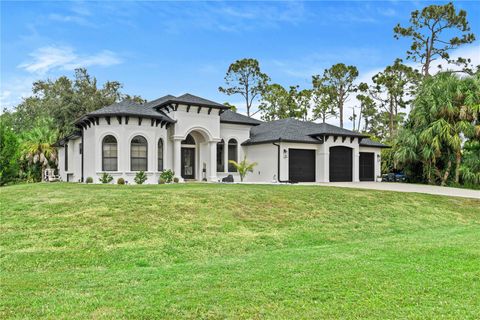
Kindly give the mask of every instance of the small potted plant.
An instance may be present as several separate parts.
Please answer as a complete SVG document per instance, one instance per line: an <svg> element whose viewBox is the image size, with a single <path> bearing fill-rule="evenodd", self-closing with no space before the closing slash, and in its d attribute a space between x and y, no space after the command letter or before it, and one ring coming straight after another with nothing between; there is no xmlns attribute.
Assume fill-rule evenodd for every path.
<svg viewBox="0 0 480 320"><path fill-rule="evenodd" d="M166 170L165 170L160 174L159 183L161 183L160 180L163 180L164 183L171 183L173 180L175 173L170 169Z"/></svg>
<svg viewBox="0 0 480 320"><path fill-rule="evenodd" d="M136 184L142 184L147 180L147 176L144 171L140 171L138 172L137 172L135 177L134 180Z"/></svg>
<svg viewBox="0 0 480 320"><path fill-rule="evenodd" d="M104 184L108 184L108 183L112 182L113 178L111 175L105 172L103 172L101 177L99 179L100 182Z"/></svg>

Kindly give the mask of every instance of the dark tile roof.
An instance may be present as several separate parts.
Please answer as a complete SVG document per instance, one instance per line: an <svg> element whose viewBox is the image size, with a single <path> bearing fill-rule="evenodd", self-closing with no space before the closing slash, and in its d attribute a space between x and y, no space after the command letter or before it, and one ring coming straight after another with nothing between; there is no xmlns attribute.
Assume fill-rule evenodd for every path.
<svg viewBox="0 0 480 320"><path fill-rule="evenodd" d="M220 116L220 122L225 123L241 124L250 125L258 125L263 123L262 121L255 119L249 117L232 111L230 110L225 110Z"/></svg>
<svg viewBox="0 0 480 320"><path fill-rule="evenodd" d="M367 138L361 139L360 146L372 147L385 148L392 148L389 146L379 142L373 141Z"/></svg>
<svg viewBox="0 0 480 320"><path fill-rule="evenodd" d="M171 95L167 95L143 104L138 104L131 101L123 101L110 105L89 113L77 120L75 123L78 123L91 117L100 116L140 116L158 119L172 123L176 122L165 113L159 109L162 106L174 103L189 104L228 110L227 106L196 96L187 93L178 97Z"/></svg>
<svg viewBox="0 0 480 320"><path fill-rule="evenodd" d="M160 119L172 123L176 122L175 121L162 112L154 109L148 103L144 104L138 104L134 102L130 101L121 101L94 111L87 114L81 118L76 121L76 123L80 122L85 119L89 117L102 116L141 116L149 118Z"/></svg>
<svg viewBox="0 0 480 320"><path fill-rule="evenodd" d="M275 121L266 122L254 127L250 131L250 139L243 143L246 145L271 142L280 140L284 141L306 143L322 143L316 136L331 135L355 137L365 137L365 136L356 132L324 123L316 123L289 118Z"/></svg>
<svg viewBox="0 0 480 320"><path fill-rule="evenodd" d="M187 93L177 97L170 96L172 97L160 102L161 103L156 103L155 108L160 108L172 104L184 104L189 105L200 106L211 107L219 109L229 109L229 107L219 103L206 99Z"/></svg>
<svg viewBox="0 0 480 320"><path fill-rule="evenodd" d="M146 103L145 102L145 106L147 106L153 108L169 100L177 98L175 96L171 95L167 95L162 97L161 97L157 99L150 101Z"/></svg>

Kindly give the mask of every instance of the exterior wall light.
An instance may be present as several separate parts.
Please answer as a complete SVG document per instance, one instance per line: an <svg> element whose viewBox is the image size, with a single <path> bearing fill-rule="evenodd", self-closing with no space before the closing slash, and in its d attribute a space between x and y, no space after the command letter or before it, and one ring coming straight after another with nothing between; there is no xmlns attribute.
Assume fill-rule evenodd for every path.
<svg viewBox="0 0 480 320"><path fill-rule="evenodd" d="M288 158L288 153L287 149L284 149L283 152L283 156L285 159Z"/></svg>

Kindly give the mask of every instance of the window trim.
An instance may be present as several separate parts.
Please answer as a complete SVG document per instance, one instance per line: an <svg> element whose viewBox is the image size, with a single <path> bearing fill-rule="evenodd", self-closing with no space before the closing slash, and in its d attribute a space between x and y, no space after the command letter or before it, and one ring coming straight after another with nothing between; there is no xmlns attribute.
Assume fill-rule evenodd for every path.
<svg viewBox="0 0 480 320"><path fill-rule="evenodd" d="M234 166L230 164L230 160L234 160L234 161L238 162L238 140L234 138L232 138L228 140L227 148L227 152L228 168L227 167L228 172L237 172L237 170ZM230 156L230 145L235 146L235 159L231 159ZM231 143L233 139L234 142L235 140L235 144Z"/></svg>
<svg viewBox="0 0 480 320"><path fill-rule="evenodd" d="M65 172L68 172L68 140L65 144L64 149L65 147L64 151L65 149L64 156L65 154L64 168Z"/></svg>
<svg viewBox="0 0 480 320"><path fill-rule="evenodd" d="M159 138L158 142L157 143L157 170L160 172L164 171L164 143L162 138ZM161 161L161 167L160 164L160 159ZM161 154L161 159L160 157Z"/></svg>
<svg viewBox="0 0 480 320"><path fill-rule="evenodd" d="M101 146L102 154L102 171L105 172L117 172L118 170L118 141L116 137L110 134L107 134L107 135L103 137ZM115 139L116 149L116 156L114 157L105 157L105 149L104 151L105 140L109 137L113 137L111 138ZM115 159L116 161L116 166L115 170L106 170L105 167L105 159ZM108 144L113 144L113 142L112 142Z"/></svg>
<svg viewBox="0 0 480 320"><path fill-rule="evenodd" d="M217 161L217 165L216 163L217 168L217 172L224 173L225 171L225 142L223 138L221 141L216 144L217 150L216 149ZM221 152L219 157L219 149L218 151L219 145L223 146ZM221 170L219 170L219 169L221 165Z"/></svg>
<svg viewBox="0 0 480 320"><path fill-rule="evenodd" d="M135 135L130 141L130 171L133 172L137 172L144 171L144 172L148 171L148 141L144 136L140 135ZM142 138L145 142L145 157L133 157L132 154L132 144L133 140L137 138L137 137ZM133 170L132 165L132 163L134 159L145 159L145 169L143 170Z"/></svg>

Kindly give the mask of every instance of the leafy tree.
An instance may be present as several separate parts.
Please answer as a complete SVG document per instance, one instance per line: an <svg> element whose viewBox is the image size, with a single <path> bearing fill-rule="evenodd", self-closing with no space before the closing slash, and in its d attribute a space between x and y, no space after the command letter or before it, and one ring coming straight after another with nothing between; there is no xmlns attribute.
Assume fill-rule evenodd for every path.
<svg viewBox="0 0 480 320"><path fill-rule="evenodd" d="M12 125L12 118L9 112L4 111L4 112L0 117L0 186L13 181L17 179L19 175L19 143L18 135L14 131Z"/></svg>
<svg viewBox="0 0 480 320"><path fill-rule="evenodd" d="M353 83L358 76L358 69L354 66L348 66L342 63L334 64L331 68L325 70L323 75L321 78L319 75L313 76L313 83L318 82L320 86L324 86L329 101L331 102L334 109L338 110L340 121L340 127L344 127L344 106L349 97L350 93L355 92L358 87Z"/></svg>
<svg viewBox="0 0 480 320"><path fill-rule="evenodd" d="M407 106L410 102L409 98L413 95L414 91L418 84L420 76L417 71L410 67L403 64L401 59L397 59L393 65L386 67L384 71L378 73L372 78L374 85L370 92L371 96L377 101L379 102L379 106L388 118L389 137L392 138L403 118L404 114L400 114L399 110L405 110Z"/></svg>
<svg viewBox="0 0 480 320"><path fill-rule="evenodd" d="M430 183L438 181L443 185L448 182L452 171L455 170L454 181L459 184L462 164L462 143L463 139L476 140L480 139L480 126L479 122L480 108L480 75L462 78L450 73L441 73L435 76L427 78L421 86L414 101L413 108L409 116L409 120L404 129L400 131L394 145L395 153L395 160L401 164L413 167L421 165L425 179Z"/></svg>
<svg viewBox="0 0 480 320"><path fill-rule="evenodd" d="M15 116L16 120L15 125L17 132L32 129L36 119L43 118L53 118L52 129L57 129L60 136L64 136L70 133L74 129L73 122L82 115L100 108L125 99L141 103L146 102L141 97L137 96L124 95L120 91L122 85L116 81L108 81L99 89L96 78L92 77L87 73L86 69L81 68L75 70L75 76L73 80L63 76L55 80L43 80L34 82L32 90L34 94L27 98L15 108Z"/></svg>
<svg viewBox="0 0 480 320"><path fill-rule="evenodd" d="M331 95L328 94L328 87L321 80L319 76L312 76L312 91L313 109L312 111L313 115L312 120L321 119L324 124L328 118L338 117L336 111L333 107L333 103L331 100Z"/></svg>
<svg viewBox="0 0 480 320"><path fill-rule="evenodd" d="M259 110L262 114L262 119L266 121L270 121L278 119L290 118L290 117L304 120L305 122L307 120L311 101L312 91L308 89L299 90L299 86L290 86L288 91L282 86L278 84L268 84L263 88L259 108Z"/></svg>
<svg viewBox="0 0 480 320"><path fill-rule="evenodd" d="M229 163L233 165L237 170L240 176L241 182L243 182L244 178L248 172L253 172L253 168L258 164L256 162L250 163L248 163L246 159L246 154L241 162L237 163L237 162L233 160L229 160Z"/></svg>
<svg viewBox="0 0 480 320"><path fill-rule="evenodd" d="M58 135L57 131L50 129L53 127L52 123L52 119L44 118L36 121L34 127L30 130L23 133L20 146L20 152L21 160L25 160L29 166L37 164L41 167L41 177L36 177L36 181L43 179L45 169L57 164L57 151L54 145L57 139Z"/></svg>
<svg viewBox="0 0 480 320"><path fill-rule="evenodd" d="M306 89L299 90L299 86L290 86L289 97L289 101L291 101L290 106L291 106L290 110L294 110L292 115L295 118L297 118L307 122L308 117L308 113L310 108L312 94L312 90Z"/></svg>
<svg viewBox="0 0 480 320"><path fill-rule="evenodd" d="M229 107L231 111L236 112L237 112L237 108L236 106L231 104L227 102L224 102L223 104L228 107Z"/></svg>
<svg viewBox="0 0 480 320"><path fill-rule="evenodd" d="M239 94L244 97L246 105L247 114L249 117L254 115L257 112L251 113L252 103L258 97L269 80L269 78L265 73L261 72L259 62L255 59L250 59L246 58L244 59L238 60L231 64L228 69L225 77L226 87L219 87L218 90L223 93L230 95Z"/></svg>
<svg viewBox="0 0 480 320"><path fill-rule="evenodd" d="M376 135L375 129L376 119L377 110L375 102L369 95L362 94L358 94L356 97L360 104L360 110L358 118L357 130L361 131ZM361 127L362 121L363 119L363 130Z"/></svg>
<svg viewBox="0 0 480 320"><path fill-rule="evenodd" d="M402 27L399 23L394 29L394 37L398 39L405 37L412 39L412 43L407 53L407 59L409 59L422 64L422 73L425 77L429 75L432 62L440 58L450 63L454 62L464 64L468 64L470 60L459 58L456 62L450 59L449 51L455 49L464 44L472 43L475 39L474 34L469 32L470 27L466 17L467 15L466 11L461 10L457 13L452 2L445 5L431 5L424 8L420 11L416 10L411 13L410 25L406 27ZM458 35L451 37L456 30L460 34Z"/></svg>
<svg viewBox="0 0 480 320"><path fill-rule="evenodd" d="M278 84L268 84L263 88L260 102L259 109L262 115L262 120L269 121L291 117L293 114L292 110L290 110L289 93L284 87Z"/></svg>
<svg viewBox="0 0 480 320"><path fill-rule="evenodd" d="M473 186L480 186L480 139L475 140L471 140L466 142L464 147L463 154L463 158L462 163L460 167L460 173L463 180L465 184Z"/></svg>

